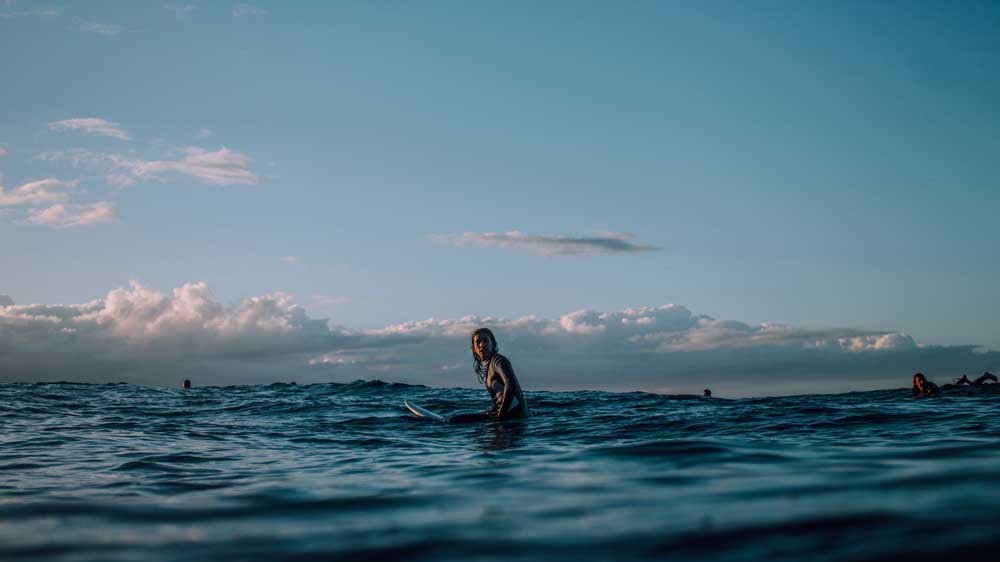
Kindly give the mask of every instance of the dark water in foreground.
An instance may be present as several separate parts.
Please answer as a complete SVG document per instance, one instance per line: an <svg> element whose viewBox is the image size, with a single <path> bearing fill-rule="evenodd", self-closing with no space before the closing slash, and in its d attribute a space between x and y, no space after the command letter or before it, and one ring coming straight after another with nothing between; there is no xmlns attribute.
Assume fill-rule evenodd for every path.
<svg viewBox="0 0 1000 562"><path fill-rule="evenodd" d="M1000 547L1000 385L963 390L933 399L913 400L905 390L728 401L640 394L532 392L527 396L536 416L524 423L451 425L415 420L401 408L404 397L440 412L486 408L486 392L362 382L350 384L179 389L157 389L125 385L0 384L0 560L384 560L787 560L992 559Z"/></svg>

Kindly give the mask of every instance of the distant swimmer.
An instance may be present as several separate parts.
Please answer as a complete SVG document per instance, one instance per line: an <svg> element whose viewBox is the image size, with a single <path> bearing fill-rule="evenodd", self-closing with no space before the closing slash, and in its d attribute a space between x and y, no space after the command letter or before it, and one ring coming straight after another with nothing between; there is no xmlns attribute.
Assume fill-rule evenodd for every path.
<svg viewBox="0 0 1000 562"><path fill-rule="evenodd" d="M191 387L191 383L190 379L185 379L183 382L183 388L186 389L190 389Z"/></svg>
<svg viewBox="0 0 1000 562"><path fill-rule="evenodd" d="M703 396L707 398L710 397L712 397L712 392L711 390L706 388L706 389L703 390Z"/></svg>
<svg viewBox="0 0 1000 562"><path fill-rule="evenodd" d="M491 397L493 405L486 413L461 414L451 418L451 422L475 421L487 419L501 419L524 418L530 415L522 390L513 368L508 358L500 354L494 334L487 328L478 328L472 335L471 344L474 362L474 370L480 382L484 384Z"/></svg>
<svg viewBox="0 0 1000 562"><path fill-rule="evenodd" d="M998 378L993 374L989 372L983 372L985 373L975 380L968 379L967 375L963 374L960 378L954 380L952 385L946 385L946 387L953 386L957 387L958 386L967 385L971 386L984 384L988 381L997 382Z"/></svg>
<svg viewBox="0 0 1000 562"><path fill-rule="evenodd" d="M996 376L989 372L984 372L984 374L975 380L971 380L964 374L959 378L954 380L954 384L946 384L941 387L930 381L921 373L914 374L912 392L914 396L919 397L938 395L943 390L949 390L964 386L975 386L984 384L988 381L997 382L998 380Z"/></svg>
<svg viewBox="0 0 1000 562"><path fill-rule="evenodd" d="M915 397L933 396L938 394L942 391L936 384L928 380L923 373L916 373L913 378L913 383L912 392Z"/></svg>

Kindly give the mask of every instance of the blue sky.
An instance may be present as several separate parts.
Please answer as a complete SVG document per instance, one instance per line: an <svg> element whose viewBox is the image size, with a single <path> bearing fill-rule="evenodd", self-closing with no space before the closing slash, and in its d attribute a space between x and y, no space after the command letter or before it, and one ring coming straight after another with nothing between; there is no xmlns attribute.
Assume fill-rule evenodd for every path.
<svg viewBox="0 0 1000 562"><path fill-rule="evenodd" d="M0 2L0 107L0 241L0 291L17 303L84 303L135 281L160 292L203 281L225 307L278 291L334 326L373 331L409 321L477 316L558 318L577 310L612 311L677 303L697 314L747 323L909 334L920 345L1000 347L998 263L1000 44L1000 9L993 3L729 2L420 2L207 3L121 2Z"/></svg>

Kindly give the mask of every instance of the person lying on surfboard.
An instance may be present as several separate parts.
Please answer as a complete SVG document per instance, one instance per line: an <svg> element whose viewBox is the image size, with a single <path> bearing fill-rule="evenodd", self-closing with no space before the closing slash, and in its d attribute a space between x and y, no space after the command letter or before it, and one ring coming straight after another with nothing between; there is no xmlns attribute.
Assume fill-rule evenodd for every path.
<svg viewBox="0 0 1000 562"><path fill-rule="evenodd" d="M914 396L919 397L937 395L943 390L950 390L964 385L975 386L984 384L988 381L997 382L997 377L989 372L984 372L984 374L975 380L971 380L964 374L959 378L954 380L954 384L946 384L940 387L934 383L926 379L925 375L918 373L914 375L912 392Z"/></svg>
<svg viewBox="0 0 1000 562"><path fill-rule="evenodd" d="M916 373L913 377L913 381L912 394L916 397L932 396L940 393L940 388L934 383L928 380L923 373Z"/></svg>
<svg viewBox="0 0 1000 562"><path fill-rule="evenodd" d="M509 359L499 353L494 334L487 328L479 328L473 332L471 341L474 363L474 370L492 398L493 406L485 415L490 418L499 419L524 418L530 415L522 390ZM466 414L462 416L482 416L482 414ZM452 421L465 421L452 418Z"/></svg>

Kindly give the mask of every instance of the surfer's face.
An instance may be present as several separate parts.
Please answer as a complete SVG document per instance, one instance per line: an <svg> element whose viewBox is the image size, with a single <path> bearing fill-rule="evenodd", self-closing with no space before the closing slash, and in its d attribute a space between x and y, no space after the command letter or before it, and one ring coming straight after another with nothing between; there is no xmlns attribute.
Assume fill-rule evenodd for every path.
<svg viewBox="0 0 1000 562"><path fill-rule="evenodd" d="M484 360L490 357L493 352L491 341L489 337L480 337L480 335L476 335L473 339L473 346L474 352L480 360Z"/></svg>

